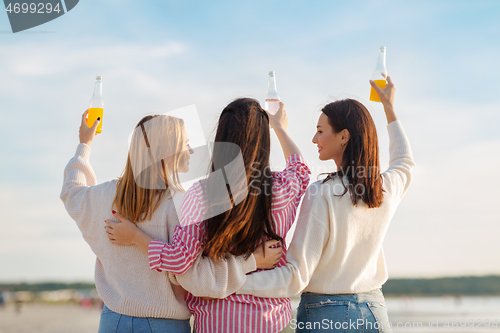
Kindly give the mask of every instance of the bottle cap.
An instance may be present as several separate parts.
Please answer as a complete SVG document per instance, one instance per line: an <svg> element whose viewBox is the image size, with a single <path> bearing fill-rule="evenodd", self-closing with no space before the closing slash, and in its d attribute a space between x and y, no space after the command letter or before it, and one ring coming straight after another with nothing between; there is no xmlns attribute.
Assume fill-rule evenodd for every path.
<svg viewBox="0 0 500 333"><path fill-rule="evenodd" d="M96 80L102 80L102 76L96 76Z"/></svg>
<svg viewBox="0 0 500 333"><path fill-rule="evenodd" d="M275 71L269 71L269 75L274 75L275 73Z"/></svg>
<svg viewBox="0 0 500 333"><path fill-rule="evenodd" d="M386 47L385 46L381 46L380 49L380 51L386 51Z"/></svg>

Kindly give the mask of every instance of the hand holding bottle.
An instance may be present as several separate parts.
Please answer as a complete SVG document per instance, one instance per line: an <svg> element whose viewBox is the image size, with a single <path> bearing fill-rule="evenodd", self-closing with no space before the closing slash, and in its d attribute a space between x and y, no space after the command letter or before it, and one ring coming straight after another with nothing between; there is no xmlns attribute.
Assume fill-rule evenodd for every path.
<svg viewBox="0 0 500 333"><path fill-rule="evenodd" d="M268 115L270 124L273 129L281 129L286 131L288 127L288 119L284 106L283 102L279 102L279 106L278 111L274 114L270 113L269 111L265 111Z"/></svg>
<svg viewBox="0 0 500 333"><path fill-rule="evenodd" d="M272 114L266 111L269 117L269 121L277 136L283 151L285 159L286 160L293 154L301 154L299 149L286 131L288 127L288 118L284 106L284 105L281 101L279 108L276 114Z"/></svg>
<svg viewBox="0 0 500 333"><path fill-rule="evenodd" d="M79 135L80 143L84 143L88 145L92 142L96 134L96 130L101 121L99 117L90 128L87 124L87 115L89 110L86 110L82 116L82 120L81 125L79 131Z"/></svg>
<svg viewBox="0 0 500 333"><path fill-rule="evenodd" d="M370 80L370 84L377 93L379 97L382 104L383 104L387 119L388 123L393 122L391 121L398 120L394 112L394 98L396 89L390 77L391 76L383 76L387 79L387 84L385 88L381 88L377 86L373 80Z"/></svg>

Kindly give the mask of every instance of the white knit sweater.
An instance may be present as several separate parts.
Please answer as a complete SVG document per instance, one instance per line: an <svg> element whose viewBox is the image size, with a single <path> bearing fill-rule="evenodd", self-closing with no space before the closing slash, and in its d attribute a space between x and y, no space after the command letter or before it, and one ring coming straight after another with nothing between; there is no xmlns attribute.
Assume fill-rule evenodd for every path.
<svg viewBox="0 0 500 333"><path fill-rule="evenodd" d="M390 168L382 173L384 194L384 201L381 207L369 209L364 202L360 201L357 207L353 205L348 193L342 196L333 195L343 193L343 188L339 177L321 184L321 180L312 184L304 196L300 211L294 236L287 253L287 265L271 270L258 272L248 275L245 284L236 293L241 294L250 294L262 297L290 297L302 291L325 294L339 294L364 292L379 288L387 281L388 275L382 244L390 222L401 199L407 190L411 180L411 174L414 164L410 147L400 121L394 121L387 125L390 141ZM346 176L343 183L347 183Z"/></svg>
<svg viewBox="0 0 500 333"><path fill-rule="evenodd" d="M173 274L149 270L149 258L136 246L120 246L111 244L106 236L104 219L117 221L112 215L112 204L115 195L117 179L97 185L95 174L89 162L90 148L87 144L79 144L75 155L69 162L64 171L64 180L61 197L69 214L76 222L84 238L96 255L95 280L97 290L104 303L113 311L130 316L181 319L188 319L191 314L184 300L186 292L178 284ZM247 260L242 257L228 256L225 261L214 264L210 259L200 256L191 269L182 275L179 282L186 288L201 289L213 297L217 297L228 289L233 289L243 283L246 273L257 269L253 255ZM149 221L138 223L138 227L152 238L166 242L170 242L175 228L179 223L173 200L182 201L183 193L176 192L172 201L165 196Z"/></svg>

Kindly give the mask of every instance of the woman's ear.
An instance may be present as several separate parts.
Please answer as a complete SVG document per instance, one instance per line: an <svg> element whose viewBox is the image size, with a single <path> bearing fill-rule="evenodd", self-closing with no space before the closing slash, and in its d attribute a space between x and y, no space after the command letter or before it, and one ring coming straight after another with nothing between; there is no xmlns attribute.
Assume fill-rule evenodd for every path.
<svg viewBox="0 0 500 333"><path fill-rule="evenodd" d="M346 129L345 128L342 132L341 136L342 142L343 144L347 144L347 142L348 142L350 138L350 134L348 130Z"/></svg>

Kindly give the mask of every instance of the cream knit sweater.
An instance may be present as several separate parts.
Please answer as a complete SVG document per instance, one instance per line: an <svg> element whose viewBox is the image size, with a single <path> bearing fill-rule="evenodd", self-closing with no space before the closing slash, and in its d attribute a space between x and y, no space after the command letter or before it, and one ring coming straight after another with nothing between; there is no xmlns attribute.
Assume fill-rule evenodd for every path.
<svg viewBox="0 0 500 333"><path fill-rule="evenodd" d="M411 174L414 164L409 143L400 121L394 121L387 125L390 141L390 168L382 173L384 193L384 201L381 207L369 209L361 200L355 208L348 193L343 196L334 196L343 192L343 187L338 177L323 184L319 181L312 184L304 195L294 235L287 253L287 265L271 270L258 272L248 275L245 284L236 293L241 294L250 294L262 297L290 297L302 291L325 294L339 294L364 292L379 288L386 282L388 275L382 244L390 222L411 181Z"/></svg>
<svg viewBox="0 0 500 333"><path fill-rule="evenodd" d="M64 171L64 180L61 197L66 209L79 228L85 240L96 255L95 280L97 291L106 305L115 312L131 316L179 319L188 319L191 315L184 300L186 292L178 284L171 273L153 271L149 269L148 257L136 246L120 246L111 244L106 236L104 220L115 220L111 212L116 189L117 179L97 185L95 174L89 162L90 148L87 144L79 144L75 155L69 162ZM192 287L196 292L200 289L215 297L242 284L247 273L257 269L253 255L247 261L242 256L238 257L230 256L215 265L210 259L200 256L190 270L183 274L180 282L187 289ZM152 219L138 224L139 228L153 238L166 242L170 242L175 228L179 223L173 201L182 201L183 193L176 192L173 199L164 198L154 213Z"/></svg>

